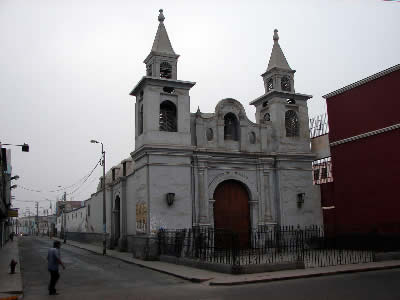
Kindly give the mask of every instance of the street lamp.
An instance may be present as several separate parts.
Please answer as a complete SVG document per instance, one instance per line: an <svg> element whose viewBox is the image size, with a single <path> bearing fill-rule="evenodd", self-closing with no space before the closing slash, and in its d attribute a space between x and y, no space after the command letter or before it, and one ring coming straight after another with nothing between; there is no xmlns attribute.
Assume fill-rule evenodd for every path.
<svg viewBox="0 0 400 300"><path fill-rule="evenodd" d="M106 190L105 171L105 162L106 154L105 152L103 143L96 140L92 140L89 142L93 143L97 143L95 144L101 143L102 147L101 151L102 153L102 160L101 164L103 167L102 187L103 189L103 231L104 235L103 240L103 255L106 255L106 240L107 236L106 229Z"/></svg>

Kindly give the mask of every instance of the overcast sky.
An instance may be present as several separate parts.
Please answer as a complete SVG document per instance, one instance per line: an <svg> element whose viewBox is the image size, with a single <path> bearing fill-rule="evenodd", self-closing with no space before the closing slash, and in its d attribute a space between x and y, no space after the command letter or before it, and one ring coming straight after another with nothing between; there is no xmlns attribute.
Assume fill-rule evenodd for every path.
<svg viewBox="0 0 400 300"><path fill-rule="evenodd" d="M295 80L296 92L314 95L308 103L310 117L326 112L323 95L399 63L400 49L400 3L379 0L257 1L206 1L146 1L34 0L30 1L0 0L0 142L13 144L30 143L30 153L24 153L18 148L12 148L13 175L19 174L13 207L33 209L35 203L22 201L40 201L41 210L49 207L49 199L55 200L62 192L48 192L77 182L91 171L100 156L101 146L88 143L92 139L103 141L107 154L107 169L127 158L134 149L134 98L128 94L145 73L143 61L150 51L158 25L158 9L164 8L165 24L175 52L181 55L178 64L178 79L198 82L191 91L191 111L213 112L218 100L229 97L239 100L244 106L250 119L254 120L255 111L248 103L264 93L261 75L266 69L273 43L272 37L275 27L279 30L280 44L292 69L296 69ZM68 196L68 200L85 200L95 191L101 171L99 166L85 183L66 190L69 194L78 186L79 190ZM22 187L42 191L33 193Z"/></svg>

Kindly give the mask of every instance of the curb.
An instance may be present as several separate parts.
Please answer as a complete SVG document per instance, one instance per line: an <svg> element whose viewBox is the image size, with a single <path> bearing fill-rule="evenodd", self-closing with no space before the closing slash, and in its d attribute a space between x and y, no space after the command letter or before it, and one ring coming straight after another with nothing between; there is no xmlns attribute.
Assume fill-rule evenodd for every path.
<svg viewBox="0 0 400 300"><path fill-rule="evenodd" d="M119 260L124 262L155 271L169 275L195 283L200 283L211 280L214 278L197 278L180 275L175 273L160 269L151 267L140 263L127 260L117 257L106 254L105 256ZM102 255L102 254L90 249L85 248L77 245L70 244L67 242L66 244L80 249L88 251L95 254L103 256Z"/></svg>
<svg viewBox="0 0 400 300"><path fill-rule="evenodd" d="M376 266L357 268L353 269L332 271L313 273L307 274L291 275L279 277L263 278L245 280L241 281L217 282L209 281L215 278L196 278L178 274L164 270L156 268L151 267L140 263L127 260L117 257L105 254L108 257L113 258L124 262L155 271L176 277L182 279L195 283L200 283L208 281L210 286L229 286L250 284L257 283L288 280L306 278L318 277L335 275L340 274L346 274L364 272L383 270L387 270L400 268L400 261L397 265L380 266ZM69 245L67 241L67 245L82 249L98 255L102 255L102 254L90 249L85 248L77 245L70 244Z"/></svg>
<svg viewBox="0 0 400 300"><path fill-rule="evenodd" d="M227 286L240 285L258 283L264 282L281 281L295 279L307 278L318 277L328 276L340 274L345 274L365 272L381 270L384 270L400 268L400 262L399 265L385 266L380 266L364 268L359 269L343 270L324 272L309 274L304 274L287 276L267 278L263 278L251 280L236 281L230 282L210 282L209 285L212 286Z"/></svg>

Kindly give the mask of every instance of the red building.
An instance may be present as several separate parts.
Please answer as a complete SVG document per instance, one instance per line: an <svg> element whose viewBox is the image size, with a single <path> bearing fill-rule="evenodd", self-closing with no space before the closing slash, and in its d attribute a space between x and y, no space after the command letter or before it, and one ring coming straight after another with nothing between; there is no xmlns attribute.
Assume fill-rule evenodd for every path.
<svg viewBox="0 0 400 300"><path fill-rule="evenodd" d="M400 232L400 92L400 64L323 96L326 100L328 113L329 133L330 162L332 169L333 180L327 180L321 184L322 204L324 208L324 223L336 227L338 231L368 233L374 232L383 233Z"/></svg>

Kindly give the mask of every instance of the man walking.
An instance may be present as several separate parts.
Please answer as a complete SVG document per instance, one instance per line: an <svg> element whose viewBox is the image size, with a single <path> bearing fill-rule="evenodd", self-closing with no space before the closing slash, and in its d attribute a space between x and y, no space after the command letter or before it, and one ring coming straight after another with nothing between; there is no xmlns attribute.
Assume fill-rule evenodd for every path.
<svg viewBox="0 0 400 300"><path fill-rule="evenodd" d="M55 286L59 278L60 277L58 268L59 264L65 269L65 267L63 263L60 258L60 242L56 240L53 244L53 248L48 249L48 258L47 256L48 264L48 268L51 277L48 289L49 289L49 295L57 295L56 291Z"/></svg>

